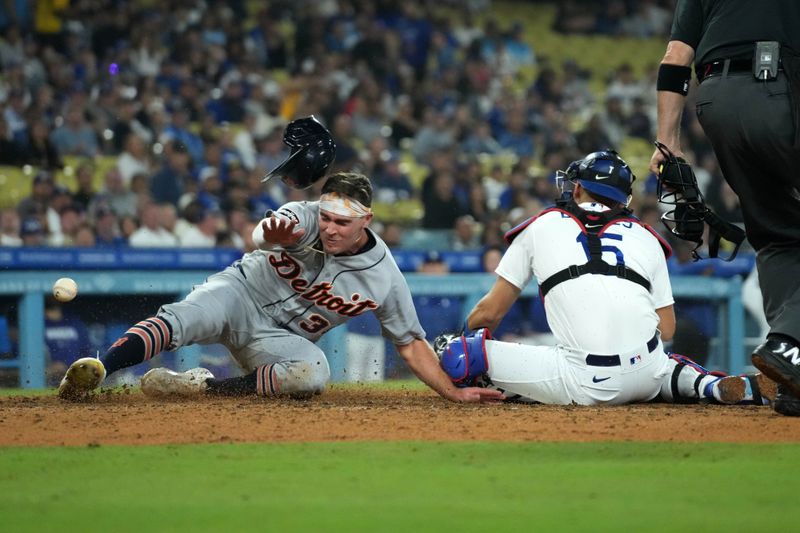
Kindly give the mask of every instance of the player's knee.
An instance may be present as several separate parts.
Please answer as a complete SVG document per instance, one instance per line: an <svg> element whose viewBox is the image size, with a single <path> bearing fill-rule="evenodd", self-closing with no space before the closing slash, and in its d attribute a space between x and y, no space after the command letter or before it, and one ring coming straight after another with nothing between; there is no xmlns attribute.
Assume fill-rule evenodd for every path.
<svg viewBox="0 0 800 533"><path fill-rule="evenodd" d="M195 343L206 343L217 340L224 330L225 322L210 312L207 307L201 306L194 302L182 301L162 306L158 311L157 317L169 324L172 345L170 349L173 349Z"/></svg>
<svg viewBox="0 0 800 533"><path fill-rule="evenodd" d="M294 397L303 397L321 393L330 379L330 368L324 355L321 351L313 356L308 356L299 361L287 361L279 364L282 368L279 378L279 391Z"/></svg>
<svg viewBox="0 0 800 533"><path fill-rule="evenodd" d="M309 362L310 370L308 383L310 392L314 394L319 394L322 392L329 381L331 376L329 365L327 360L322 352L320 352L320 356Z"/></svg>
<svg viewBox="0 0 800 533"><path fill-rule="evenodd" d="M486 328L482 328L470 334L457 337L451 340L441 353L440 365L456 386L464 387L472 385L475 379L485 374L488 370L488 359L486 351L485 341L492 338L490 331Z"/></svg>

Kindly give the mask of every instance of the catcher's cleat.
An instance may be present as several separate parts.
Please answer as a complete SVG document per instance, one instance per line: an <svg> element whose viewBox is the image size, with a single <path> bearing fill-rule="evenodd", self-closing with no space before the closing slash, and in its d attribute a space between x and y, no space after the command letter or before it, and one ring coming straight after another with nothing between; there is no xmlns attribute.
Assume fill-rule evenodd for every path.
<svg viewBox="0 0 800 533"><path fill-rule="evenodd" d="M749 389L749 396L752 396L753 402L757 405L773 404L776 398L778 391L778 384L762 373L756 373L743 376Z"/></svg>
<svg viewBox="0 0 800 533"><path fill-rule="evenodd" d="M90 392L99 386L106 376L106 371L102 362L98 359L90 357L84 357L73 362L62 379L58 389L58 394L60 398L67 400L79 400L87 397Z"/></svg>
<svg viewBox="0 0 800 533"><path fill-rule="evenodd" d="M206 380L215 378L209 370L199 367L180 373L164 368L156 368L149 371L141 378L141 389L145 395L156 397L194 397L202 395L207 388Z"/></svg>
<svg viewBox="0 0 800 533"><path fill-rule="evenodd" d="M746 395L746 383L740 376L728 376L719 379L713 383L712 395L719 402L725 404L737 404L744 400Z"/></svg>

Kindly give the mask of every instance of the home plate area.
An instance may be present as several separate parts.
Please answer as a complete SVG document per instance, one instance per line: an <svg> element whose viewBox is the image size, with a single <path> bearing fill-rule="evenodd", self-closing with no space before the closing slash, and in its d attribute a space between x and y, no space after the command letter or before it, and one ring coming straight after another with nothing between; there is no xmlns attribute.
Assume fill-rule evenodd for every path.
<svg viewBox="0 0 800 533"><path fill-rule="evenodd" d="M0 446L71 446L235 442L377 441L406 440L431 441L587 442L596 441L733 442L796 442L800 440L800 419L782 417L768 407L742 406L650 404L608 407L552 406L509 403L487 405L455 404L442 399L433 392L412 386L387 390L351 386L333 386L309 400L248 398L207 398L187 400L156 400L146 397L137 389L104 390L85 403L66 403L53 396L13 396L0 398Z"/></svg>

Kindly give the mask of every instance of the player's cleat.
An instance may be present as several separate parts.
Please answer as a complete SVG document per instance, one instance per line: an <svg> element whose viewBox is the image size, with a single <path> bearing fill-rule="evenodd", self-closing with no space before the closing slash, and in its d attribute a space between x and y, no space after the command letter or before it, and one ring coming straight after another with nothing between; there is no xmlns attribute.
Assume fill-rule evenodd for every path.
<svg viewBox="0 0 800 533"><path fill-rule="evenodd" d="M178 397L194 397L202 395L207 388L206 380L215 377L208 369L198 367L181 373L175 372L165 368L156 368L147 372L141 379L141 389L145 395L157 397L173 396Z"/></svg>
<svg viewBox="0 0 800 533"><path fill-rule="evenodd" d="M782 385L777 385L777 395L773 403L776 412L785 416L800 416L800 399L792 395L787 388Z"/></svg>
<svg viewBox="0 0 800 533"><path fill-rule="evenodd" d="M761 372L754 374L749 374L742 377L746 380L747 390L747 399L751 399L757 405L766 405L771 404L776 400L778 384Z"/></svg>
<svg viewBox="0 0 800 533"><path fill-rule="evenodd" d="M727 376L719 379L712 384L712 394L715 400L723 404L737 404L745 399L746 391L746 383L740 376Z"/></svg>
<svg viewBox="0 0 800 533"><path fill-rule="evenodd" d="M756 348L752 355L753 365L770 378L778 383L784 385L795 397L800 397L800 347L787 339L778 339L768 338L765 342Z"/></svg>
<svg viewBox="0 0 800 533"><path fill-rule="evenodd" d="M106 376L106 371L102 362L98 359L91 357L85 357L79 359L72 363L62 379L58 389L58 394L60 398L67 400L79 400L87 397L90 392L99 386Z"/></svg>

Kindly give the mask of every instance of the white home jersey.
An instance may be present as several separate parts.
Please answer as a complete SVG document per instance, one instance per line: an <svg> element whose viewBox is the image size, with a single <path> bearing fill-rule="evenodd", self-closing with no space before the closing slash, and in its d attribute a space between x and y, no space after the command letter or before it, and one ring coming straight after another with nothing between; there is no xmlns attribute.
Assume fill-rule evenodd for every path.
<svg viewBox="0 0 800 533"><path fill-rule="evenodd" d="M674 303L663 249L654 232L639 222L632 219L614 223L600 234L604 261L612 265L623 264L647 279L651 285L650 291L637 283L610 275L588 274L557 284L544 298L548 322L559 344L564 347L598 354L616 354L638 348L654 336L659 320L655 310ZM583 265L589 260L587 240L579 222L572 216L560 210L548 210L532 220L515 238L499 264L496 273L521 290L535 277L540 284L554 274L572 265ZM579 206L587 211L601 211L609 209L598 203L584 203Z"/></svg>

